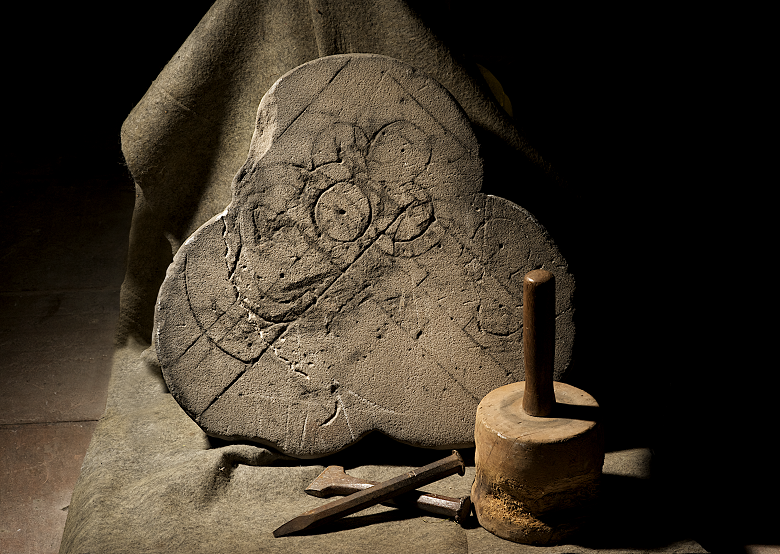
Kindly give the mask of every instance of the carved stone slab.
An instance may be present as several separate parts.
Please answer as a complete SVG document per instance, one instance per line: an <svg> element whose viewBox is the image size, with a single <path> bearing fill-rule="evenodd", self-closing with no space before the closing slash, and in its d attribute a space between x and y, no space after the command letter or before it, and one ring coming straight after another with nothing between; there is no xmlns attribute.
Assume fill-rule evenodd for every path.
<svg viewBox="0 0 780 554"><path fill-rule="evenodd" d="M400 61L376 55L341 55L311 61L282 76L262 99L247 161L233 181L231 204L192 235L177 253L159 293L155 324L157 353L171 394L209 436L257 441L303 459L336 452L374 430L419 447L448 448L473 445L475 409L487 392L523 378L522 323L522 283L525 272L542 266L555 274L557 286L557 377L568 365L574 333L571 300L574 284L563 259L542 227L523 209L503 199L481 194L482 166L477 143L466 117L443 86Z"/></svg>

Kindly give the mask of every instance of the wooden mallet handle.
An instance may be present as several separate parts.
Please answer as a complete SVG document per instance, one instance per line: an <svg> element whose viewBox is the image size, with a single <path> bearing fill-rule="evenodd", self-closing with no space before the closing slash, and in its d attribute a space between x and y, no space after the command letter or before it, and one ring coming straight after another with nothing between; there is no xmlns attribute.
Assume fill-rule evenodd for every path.
<svg viewBox="0 0 780 554"><path fill-rule="evenodd" d="M524 326L524 335L523 339L525 366L525 390L522 403L522 407L527 414L539 417L551 416L555 402L553 379L553 371L555 340L555 282L553 274L546 270L538 269L528 272L524 279L524 306L523 310Z"/></svg>

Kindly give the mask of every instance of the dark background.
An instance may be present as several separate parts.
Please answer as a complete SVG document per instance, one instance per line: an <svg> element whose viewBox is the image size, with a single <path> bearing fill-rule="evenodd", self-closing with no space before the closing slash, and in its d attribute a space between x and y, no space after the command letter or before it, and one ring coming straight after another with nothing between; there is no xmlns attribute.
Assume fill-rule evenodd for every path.
<svg viewBox="0 0 780 554"><path fill-rule="evenodd" d="M729 332L729 303L723 296L710 297L712 289L726 288L724 269L705 258L717 236L709 233L707 195L713 195L711 174L703 169L702 140L711 130L706 97L716 55L693 39L686 14L650 14L636 8L530 6L519 2L414 1L410 3L429 26L466 62L477 62L494 73L513 103L515 124L562 177L557 183L529 177L530 186L511 174L485 182L485 191L512 199L535 215L558 243L577 282L577 340L574 363L564 379L594 394L607 415L607 449L651 446L669 509L697 531L695 538L710 548L727 541L764 540L773 514L755 510L765 501L776 504L771 425L777 419L758 385L768 368L733 367L719 352L736 337ZM170 2L146 0L116 7L47 2L25 5L6 26L6 138L2 167L4 176L38 171L74 183L85 166L133 189L122 158L118 136L123 120L211 5L211 1ZM5 178L0 194L4 203L20 193ZM726 382L726 370L742 377Z"/></svg>

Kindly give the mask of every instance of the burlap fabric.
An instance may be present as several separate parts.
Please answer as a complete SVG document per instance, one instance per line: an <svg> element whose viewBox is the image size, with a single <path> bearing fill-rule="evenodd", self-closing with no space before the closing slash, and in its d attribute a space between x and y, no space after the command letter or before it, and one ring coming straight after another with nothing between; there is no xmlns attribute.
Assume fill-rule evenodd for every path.
<svg viewBox="0 0 780 554"><path fill-rule="evenodd" d="M285 72L313 58L340 53L367 52L396 57L431 75L451 92L470 118L484 149L486 192L491 192L490 183L510 172L519 182L546 181L553 196L557 181L553 173L517 131L491 95L477 68L463 65L402 0L365 2L309 0L217 1L126 120L121 132L124 155L138 189L132 224L127 275L122 288L120 324L106 411L96 429L71 501L60 553L107 553L392 552L535 552L536 548L506 542L481 529L473 518L462 527L451 521L379 506L309 535L273 539L272 530L294 516L325 501L307 496L302 490L329 463L344 465L351 474L378 481L442 457L443 453L399 445L380 436L371 436L333 457L312 461L290 460L256 445L223 443L207 438L167 393L150 344L155 297L173 253L194 230L228 205L232 178L245 159L252 134L256 109L265 91ZM670 532L662 511L655 510L649 471L648 449L607 453L602 512L577 545L543 549L550 552L586 552L618 548L622 551L701 552L700 546ZM474 476L473 452L463 452L472 461L465 477L454 476L425 488L432 492L457 496L468 494ZM522 205L522 197L502 194Z"/></svg>

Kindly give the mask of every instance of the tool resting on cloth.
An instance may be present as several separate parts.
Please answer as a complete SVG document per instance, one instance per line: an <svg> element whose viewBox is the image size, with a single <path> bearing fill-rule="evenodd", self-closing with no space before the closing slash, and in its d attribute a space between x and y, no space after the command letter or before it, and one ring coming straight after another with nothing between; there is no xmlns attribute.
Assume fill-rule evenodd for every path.
<svg viewBox="0 0 780 554"><path fill-rule="evenodd" d="M289 460L256 445L212 443L176 403L154 372L153 355L132 339L116 352L106 412L94 433L70 507L60 553L179 553L196 554L231 553L343 552L346 543L350 552L448 552L465 554L479 552L532 552L528 547L500 539L478 526L473 515L464 524L411 510L376 506L308 534L273 539L272 531L290 519L329 501L307 495L304 489L329 465L344 465L352 476L380 482L441 458L443 453L394 443L380 435L371 435L339 454L316 460ZM605 513L575 545L550 548L545 552L594 552L619 546L622 552L706 552L694 542L675 540L664 532L666 512L655 505L649 473L650 455L648 448L606 453L603 496ZM469 495L475 472L472 451L463 451L469 461L463 477L455 475L425 486L426 492L454 497Z"/></svg>

